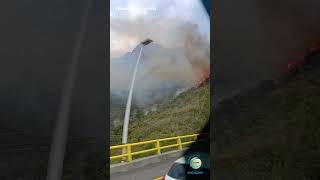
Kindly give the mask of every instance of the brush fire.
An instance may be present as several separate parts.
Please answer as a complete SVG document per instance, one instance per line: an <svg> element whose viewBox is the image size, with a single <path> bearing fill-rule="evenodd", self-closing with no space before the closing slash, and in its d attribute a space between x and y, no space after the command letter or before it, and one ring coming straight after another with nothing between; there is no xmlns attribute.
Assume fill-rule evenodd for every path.
<svg viewBox="0 0 320 180"><path fill-rule="evenodd" d="M198 79L196 83L196 87L199 88L203 86L206 82L210 80L210 68L207 69L207 70L203 72L199 79Z"/></svg>
<svg viewBox="0 0 320 180"><path fill-rule="evenodd" d="M320 41L314 41L306 48L295 58L290 59L286 65L286 70L289 75L299 73L303 67L304 66L311 63L308 57L319 51L320 51Z"/></svg>

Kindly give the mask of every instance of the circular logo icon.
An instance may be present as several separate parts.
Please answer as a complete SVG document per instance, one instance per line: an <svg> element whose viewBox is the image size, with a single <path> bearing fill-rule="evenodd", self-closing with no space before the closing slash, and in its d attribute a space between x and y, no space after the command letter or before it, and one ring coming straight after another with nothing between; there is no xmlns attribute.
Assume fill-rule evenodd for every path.
<svg viewBox="0 0 320 180"><path fill-rule="evenodd" d="M199 159L201 158L195 157L194 157L190 159L189 163L191 168L197 170L195 169L199 169L201 167L202 163L203 162Z"/></svg>

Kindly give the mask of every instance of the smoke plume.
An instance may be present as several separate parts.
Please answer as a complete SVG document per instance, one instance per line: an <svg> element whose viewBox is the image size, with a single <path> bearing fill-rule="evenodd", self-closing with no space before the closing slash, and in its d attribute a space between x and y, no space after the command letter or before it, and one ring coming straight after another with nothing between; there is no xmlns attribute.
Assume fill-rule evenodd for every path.
<svg viewBox="0 0 320 180"><path fill-rule="evenodd" d="M111 20L111 24L112 32L116 32L116 35L111 32L111 39L115 39L112 35L119 37L126 36L129 40L134 39L136 44L147 38L154 40L154 42L144 47L142 52L141 59L138 69L138 73L134 92L135 102L142 107L153 103L158 99L162 99L169 96L179 89L183 89L193 87L204 71L208 69L210 61L210 48L209 37L200 33L197 25L174 18L160 17L151 17L149 18L141 18L134 21L119 18ZM119 57L112 58L117 52L111 43L111 51L110 76L111 82L110 86L112 95L120 95L120 92L124 92L128 91L134 68L141 46ZM124 46L130 46L130 40L121 44ZM123 93L123 99L126 99L126 93Z"/></svg>

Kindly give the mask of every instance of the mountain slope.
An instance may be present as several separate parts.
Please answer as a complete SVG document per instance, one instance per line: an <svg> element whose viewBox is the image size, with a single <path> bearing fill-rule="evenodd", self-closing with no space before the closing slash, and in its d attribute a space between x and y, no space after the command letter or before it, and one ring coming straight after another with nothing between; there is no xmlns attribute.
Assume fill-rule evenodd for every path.
<svg viewBox="0 0 320 180"><path fill-rule="evenodd" d="M200 132L202 128L208 120L210 109L210 84L208 81L204 86L197 89L193 88L187 91L180 94L175 98L170 100L165 104L159 106L156 112L153 112L147 115L143 115L142 113L138 114L130 119L129 130L129 142L136 142L146 140L155 139L180 135L190 134ZM121 142L122 128L121 127L117 128L112 128L111 131L110 141L111 145L120 144Z"/></svg>
<svg viewBox="0 0 320 180"><path fill-rule="evenodd" d="M215 114L213 127L214 139L213 153L214 169L214 178L226 180L232 179L243 180L277 179L304 180L318 179L320 176L320 118L320 70L318 66L291 79L287 82L283 84L271 86L266 90L262 85L248 93L236 96L231 99L223 101L216 110Z"/></svg>

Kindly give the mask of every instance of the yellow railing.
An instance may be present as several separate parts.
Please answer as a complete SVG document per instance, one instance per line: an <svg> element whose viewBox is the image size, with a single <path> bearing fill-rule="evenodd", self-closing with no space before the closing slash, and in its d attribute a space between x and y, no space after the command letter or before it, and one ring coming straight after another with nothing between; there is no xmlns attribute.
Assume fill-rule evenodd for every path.
<svg viewBox="0 0 320 180"><path fill-rule="evenodd" d="M112 151L118 150L125 149L125 154L113 155L110 156L110 160L123 159L127 161L128 162L132 162L134 156L148 153L153 152L152 154L155 155L159 155L161 154L163 150L168 149L182 150L186 145L190 145L191 144L197 140L200 134L193 134L191 135L179 136L167 138L152 140L142 142L132 143L121 145L111 146L110 149L110 154L112 154ZM152 145L153 143L153 147L144 149L140 146L147 145ZM133 151L133 148L139 147L139 146L144 150L141 150ZM172 144L168 143L173 141L176 143ZM193 140L188 140L188 139L192 139Z"/></svg>
<svg viewBox="0 0 320 180"><path fill-rule="evenodd" d="M162 176L158 178L153 179L156 180L162 180L163 178L163 176Z"/></svg>

